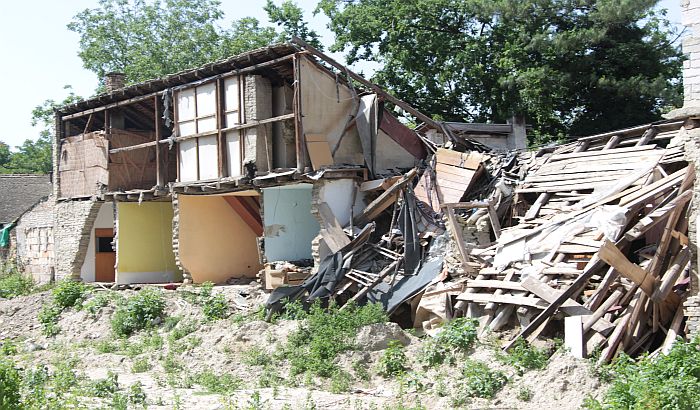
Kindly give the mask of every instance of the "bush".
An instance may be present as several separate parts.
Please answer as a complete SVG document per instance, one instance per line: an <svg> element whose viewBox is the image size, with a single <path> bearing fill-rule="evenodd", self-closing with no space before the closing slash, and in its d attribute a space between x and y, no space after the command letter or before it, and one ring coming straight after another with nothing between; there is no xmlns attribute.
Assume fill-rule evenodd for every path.
<svg viewBox="0 0 700 410"><path fill-rule="evenodd" d="M219 293L205 300L202 305L202 309L205 316L208 320L217 320L226 318L229 314L229 306L227 301L223 294Z"/></svg>
<svg viewBox="0 0 700 410"><path fill-rule="evenodd" d="M4 360L0 360L0 409L13 409L20 408L21 395L20 390L22 380L18 371L14 367L12 363Z"/></svg>
<svg viewBox="0 0 700 410"><path fill-rule="evenodd" d="M436 366L442 364L447 360L453 362L455 357L455 353L467 351L473 344L477 337L478 322L474 319L461 318L457 318L446 324L437 336L426 342L423 347L421 356L424 363L429 366Z"/></svg>
<svg viewBox="0 0 700 410"><path fill-rule="evenodd" d="M53 303L49 303L43 305L38 315L38 320L42 326L42 333L49 337L57 335L60 331L60 327L58 325L58 321L63 309L55 304Z"/></svg>
<svg viewBox="0 0 700 410"><path fill-rule="evenodd" d="M195 382L205 388L209 393L224 394L229 394L238 389L243 385L243 381L239 378L228 373L216 374L208 370L207 371L200 373L195 376Z"/></svg>
<svg viewBox="0 0 700 410"><path fill-rule="evenodd" d="M89 287L81 282L68 279L58 282L52 291L53 299L54 303L62 309L75 306L79 306L85 298L88 291Z"/></svg>
<svg viewBox="0 0 700 410"><path fill-rule="evenodd" d="M471 397L492 398L503 386L507 381L506 375L499 371L493 371L485 363L467 359L462 371L464 377L462 386L466 394Z"/></svg>
<svg viewBox="0 0 700 410"><path fill-rule="evenodd" d="M379 374L386 377L392 376L396 376L403 373L407 368L406 364L408 360L403 350L403 346L400 342L393 340L389 341L388 348L383 353L379 361Z"/></svg>
<svg viewBox="0 0 700 410"><path fill-rule="evenodd" d="M162 293L155 289L144 289L130 297L118 307L113 316L111 321L112 329L117 336L129 336L135 332L141 330L148 328L156 324L156 321L162 318L165 307L165 302Z"/></svg>
<svg viewBox="0 0 700 410"><path fill-rule="evenodd" d="M654 359L644 356L636 361L625 355L620 356L614 363L609 366L613 376L610 387L604 396L601 403L590 397L583 406L590 409L607 408L605 409L695 409L700 408L700 338L696 338L690 342L677 341L668 355L660 355Z"/></svg>
<svg viewBox="0 0 700 410"><path fill-rule="evenodd" d="M23 274L12 264L12 263L6 262L0 267L0 298L12 298L18 296L29 294L34 289L35 284L32 278Z"/></svg>
<svg viewBox="0 0 700 410"><path fill-rule="evenodd" d="M338 354L354 348L353 340L357 330L361 327L369 324L386 322L387 318L380 304L368 304L359 308L352 304L341 310L333 304L327 309L322 308L319 303L314 303L305 319L301 324L299 329L290 335L285 350L285 355L290 361L292 374L300 374L308 371L322 377L331 377L339 369L335 361Z"/></svg>
<svg viewBox="0 0 700 410"><path fill-rule="evenodd" d="M145 358L138 359L133 362L132 367L132 373L142 373L151 370L153 366L152 365L148 359L144 357Z"/></svg>

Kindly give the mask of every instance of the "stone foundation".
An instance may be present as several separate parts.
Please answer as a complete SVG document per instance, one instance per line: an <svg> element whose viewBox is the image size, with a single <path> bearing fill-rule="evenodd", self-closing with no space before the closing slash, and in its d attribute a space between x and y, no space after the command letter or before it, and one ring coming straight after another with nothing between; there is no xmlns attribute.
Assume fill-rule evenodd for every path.
<svg viewBox="0 0 700 410"><path fill-rule="evenodd" d="M90 200L74 200L70 201L60 201L56 203L54 217L54 247L56 256L55 267L55 280L67 278L79 279L81 267L88 249L91 232L102 202Z"/></svg>

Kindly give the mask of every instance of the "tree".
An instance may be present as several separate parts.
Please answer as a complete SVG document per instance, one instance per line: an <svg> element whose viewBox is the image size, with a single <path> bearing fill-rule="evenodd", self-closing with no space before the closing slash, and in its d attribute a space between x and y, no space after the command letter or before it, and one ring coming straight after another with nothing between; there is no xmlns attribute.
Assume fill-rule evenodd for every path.
<svg viewBox="0 0 700 410"><path fill-rule="evenodd" d="M267 0L267 4L264 8L268 15L270 22L275 23L283 29L279 34L278 39L284 41L294 36L301 38L311 45L321 50L323 49L319 35L313 30L309 28L307 23L303 18L303 10L292 1L288 0L283 2L280 6L276 6L272 0Z"/></svg>
<svg viewBox="0 0 700 410"><path fill-rule="evenodd" d="M680 80L682 55L673 42L674 32L664 17L664 12L655 11L656 0L415 0L321 0L317 8L331 19L330 27L337 37L331 51L346 51L349 63L364 59L383 63L374 79L423 111L447 120L503 122L514 115L524 115L534 127L535 135L561 136L565 134L583 134L637 124L658 119L664 108L679 104L682 96Z"/></svg>
<svg viewBox="0 0 700 410"><path fill-rule="evenodd" d="M263 27L257 19L249 17L234 21L229 29L221 28L218 24L223 18L219 0L99 0L99 7L92 9L87 9L75 15L68 28L80 35L80 56L85 68L97 74L98 78L103 79L105 74L113 71L125 73L127 83L136 83L170 74L267 45L280 40L282 35L296 34L312 41L318 41L318 35L307 27L300 8L290 1L286 1L279 7L268 1L266 9L270 14L270 21L284 28L282 34L270 27Z"/></svg>

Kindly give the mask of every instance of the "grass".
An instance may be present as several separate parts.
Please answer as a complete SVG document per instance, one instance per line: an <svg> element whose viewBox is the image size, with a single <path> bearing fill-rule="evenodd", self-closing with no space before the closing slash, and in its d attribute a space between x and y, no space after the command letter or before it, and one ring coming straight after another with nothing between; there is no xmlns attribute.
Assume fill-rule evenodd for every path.
<svg viewBox="0 0 700 410"><path fill-rule="evenodd" d="M427 341L423 346L421 354L421 359L424 364L429 367L439 366L445 362L454 363L457 353L464 353L472 347L477 338L478 321L473 319L461 318L457 318L446 324L437 336Z"/></svg>
<svg viewBox="0 0 700 410"><path fill-rule="evenodd" d="M7 299L29 294L35 289L35 283L31 277L23 274L14 263L5 261L5 262L0 261L0 298L7 298Z"/></svg>
<svg viewBox="0 0 700 410"><path fill-rule="evenodd" d="M303 319L298 330L289 335L288 341L284 348L284 355L290 362L292 375L308 372L321 377L332 377L339 369L335 359L342 352L355 348L353 341L358 328L369 324L386 322L387 318L385 313L380 305L370 304L360 307L353 305L347 305L345 309L341 310L336 306L332 305L325 309L318 303L314 303L307 314L302 314Z"/></svg>
<svg viewBox="0 0 700 410"><path fill-rule="evenodd" d="M504 353L499 349L497 352L496 357L500 362L513 366L520 375L524 374L525 370L542 369L546 367L549 359L549 351L546 349L539 349L529 344L521 338L516 343L508 352Z"/></svg>
<svg viewBox="0 0 700 410"><path fill-rule="evenodd" d="M660 355L655 358L644 356L636 360L622 354L617 360L607 367L611 375L610 386L600 401L589 397L584 404L584 408L593 409L694 409L700 408L700 337L688 342L679 340L675 343L668 355Z"/></svg>

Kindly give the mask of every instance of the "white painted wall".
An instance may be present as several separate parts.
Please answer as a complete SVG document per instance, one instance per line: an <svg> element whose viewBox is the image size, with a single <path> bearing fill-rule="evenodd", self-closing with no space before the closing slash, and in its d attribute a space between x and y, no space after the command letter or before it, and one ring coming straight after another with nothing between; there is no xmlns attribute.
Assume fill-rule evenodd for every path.
<svg viewBox="0 0 700 410"><path fill-rule="evenodd" d="M101 206L94 224L91 230L90 239L87 252L82 266L80 275L83 282L95 282L95 237L94 232L96 228L114 228L114 212L113 203L109 202L105 202Z"/></svg>
<svg viewBox="0 0 700 410"><path fill-rule="evenodd" d="M352 191L356 182L352 179L339 179L335 180L325 180L319 191L319 200L327 203L329 207L333 212L340 225L344 227L349 223L351 214L350 207L352 200ZM359 191L359 187L357 192L353 208L354 216L358 215L365 207L363 199L365 194Z"/></svg>

